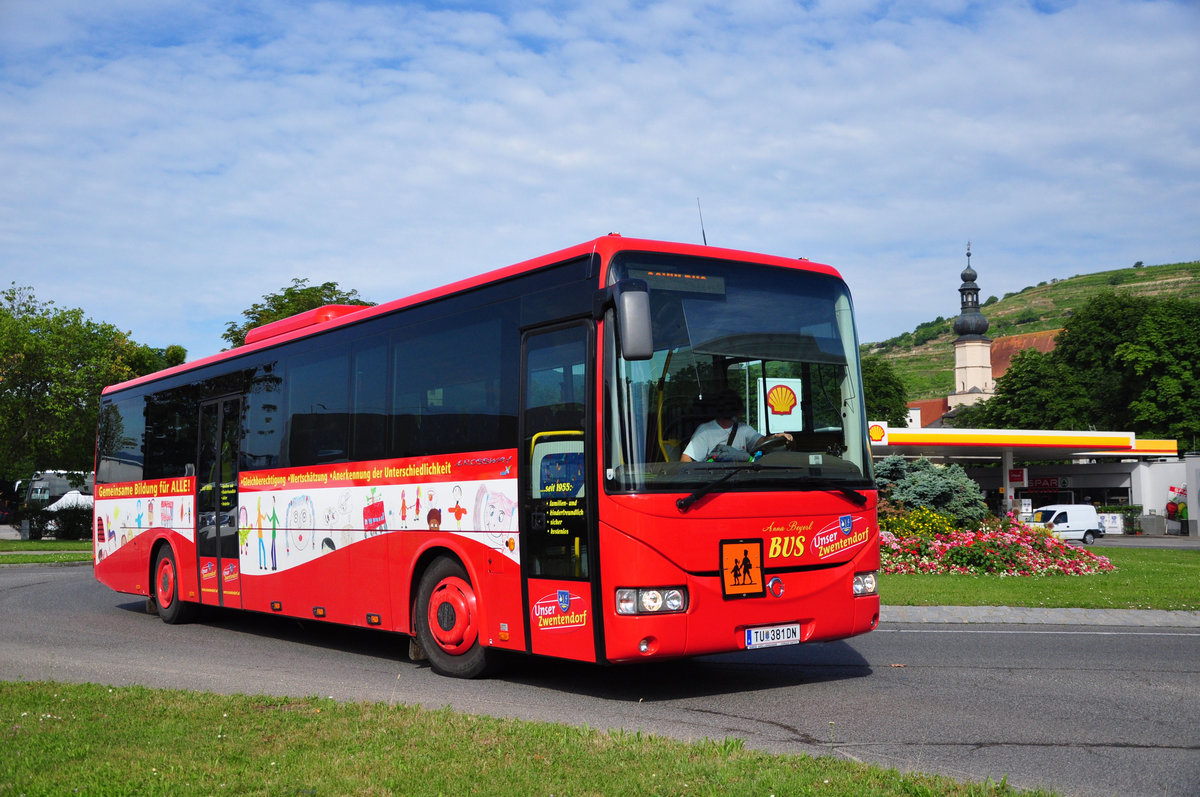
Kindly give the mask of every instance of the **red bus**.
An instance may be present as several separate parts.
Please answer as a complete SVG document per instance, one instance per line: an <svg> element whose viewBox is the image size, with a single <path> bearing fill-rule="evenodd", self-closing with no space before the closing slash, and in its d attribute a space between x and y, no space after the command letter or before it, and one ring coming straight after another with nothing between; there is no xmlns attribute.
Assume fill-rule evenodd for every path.
<svg viewBox="0 0 1200 797"><path fill-rule="evenodd" d="M167 623L183 622L208 605L387 630L410 636L410 653L446 676L475 677L489 670L502 650L610 664L843 638L874 629L879 617L877 498L870 464L856 334L849 291L835 269L809 261L613 235L377 307L324 307L251 330L244 346L104 389L98 435L94 527L96 578L118 592L147 595Z"/></svg>

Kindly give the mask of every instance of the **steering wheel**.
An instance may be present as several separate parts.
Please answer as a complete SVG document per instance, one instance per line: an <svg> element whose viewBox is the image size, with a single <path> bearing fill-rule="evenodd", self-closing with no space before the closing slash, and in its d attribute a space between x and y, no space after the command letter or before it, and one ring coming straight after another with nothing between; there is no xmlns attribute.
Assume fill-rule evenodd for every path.
<svg viewBox="0 0 1200 797"><path fill-rule="evenodd" d="M761 452L766 453L786 447L789 441L785 437L779 436L770 436L756 446L750 453Z"/></svg>

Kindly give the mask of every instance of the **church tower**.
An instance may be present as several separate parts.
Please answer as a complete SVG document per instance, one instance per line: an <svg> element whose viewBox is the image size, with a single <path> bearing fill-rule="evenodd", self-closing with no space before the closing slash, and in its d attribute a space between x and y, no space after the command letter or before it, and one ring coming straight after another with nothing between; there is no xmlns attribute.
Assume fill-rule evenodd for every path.
<svg viewBox="0 0 1200 797"><path fill-rule="evenodd" d="M978 274L970 267L970 242L967 243L967 267L961 273L962 284L959 289L961 300L961 313L954 321L953 328L958 336L954 342L955 360L955 389L947 398L950 409L973 404L991 397L994 393L991 363L991 339L985 336L990 322L980 313L979 288L975 281Z"/></svg>

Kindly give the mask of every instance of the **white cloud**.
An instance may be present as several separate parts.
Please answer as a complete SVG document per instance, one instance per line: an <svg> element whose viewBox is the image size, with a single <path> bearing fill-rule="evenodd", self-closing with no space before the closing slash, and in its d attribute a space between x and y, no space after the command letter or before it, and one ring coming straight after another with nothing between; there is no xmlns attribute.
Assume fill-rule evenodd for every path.
<svg viewBox="0 0 1200 797"><path fill-rule="evenodd" d="M626 2L475 4L270 3L233 13L223 4L129 2L47 2L0 6L0 257L4 278L122 327L152 346L183 343L194 357L216 350L225 321L295 276L339 283L380 301L616 230L630 235L699 241L696 197L702 201L709 242L829 261L843 270L855 292L863 339L887 338L937 315L954 315L965 242L972 239L982 292L999 295L1052 276L1200 257L1200 69L1196 62L1200 14L1192 4L1171 2L967 3Z"/></svg>

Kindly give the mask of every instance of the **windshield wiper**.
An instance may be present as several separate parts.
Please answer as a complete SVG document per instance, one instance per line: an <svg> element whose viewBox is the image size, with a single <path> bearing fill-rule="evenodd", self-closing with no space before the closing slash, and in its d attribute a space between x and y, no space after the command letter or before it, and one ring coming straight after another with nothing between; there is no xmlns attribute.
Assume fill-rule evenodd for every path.
<svg viewBox="0 0 1200 797"><path fill-rule="evenodd" d="M834 479L815 477L798 477L795 481L804 488L809 488L819 490L839 491L857 505L862 506L867 503L868 497L862 493Z"/></svg>
<svg viewBox="0 0 1200 797"><path fill-rule="evenodd" d="M698 500L716 489L739 473L750 471L760 471L765 469L762 465L748 464L747 465L731 470L719 478L705 484L684 498L677 499L676 503L679 511L685 512Z"/></svg>
<svg viewBox="0 0 1200 797"><path fill-rule="evenodd" d="M798 477L788 480L802 489L824 490L840 492L858 506L867 504L868 496L834 479L815 477ZM749 471L775 470L759 464L749 464L730 471L719 478L703 485L687 496L676 500L679 511L686 512L696 501L715 490L738 474Z"/></svg>

